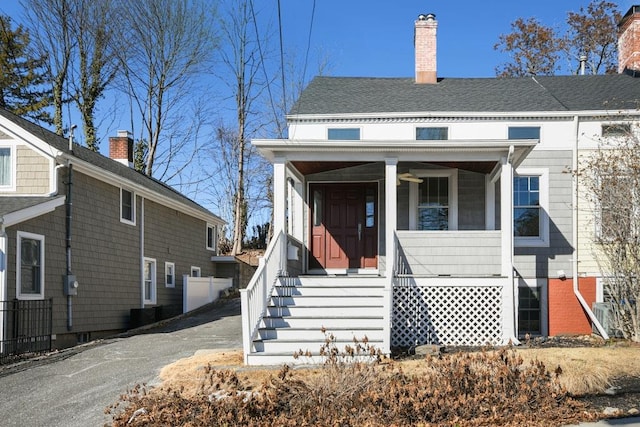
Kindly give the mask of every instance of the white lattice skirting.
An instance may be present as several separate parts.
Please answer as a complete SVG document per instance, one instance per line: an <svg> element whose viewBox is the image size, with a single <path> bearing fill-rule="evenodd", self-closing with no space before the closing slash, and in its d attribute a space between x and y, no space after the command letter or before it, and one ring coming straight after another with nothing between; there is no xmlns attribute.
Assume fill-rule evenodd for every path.
<svg viewBox="0 0 640 427"><path fill-rule="evenodd" d="M396 285L393 291L393 315L391 335L391 347L408 347L425 344L456 345L474 345L499 344L502 340L502 298L503 286L438 286Z"/></svg>

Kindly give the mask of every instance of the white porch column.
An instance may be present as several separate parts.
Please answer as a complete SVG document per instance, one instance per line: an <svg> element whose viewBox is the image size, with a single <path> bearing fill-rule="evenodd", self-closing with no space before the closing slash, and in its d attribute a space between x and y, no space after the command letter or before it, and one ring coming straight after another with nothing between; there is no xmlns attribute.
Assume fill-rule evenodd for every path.
<svg viewBox="0 0 640 427"><path fill-rule="evenodd" d="M281 230L287 233L286 224L286 209L287 205L286 196L286 160L281 157L276 157L273 162L274 176L273 180L274 184L273 196L274 236Z"/></svg>
<svg viewBox="0 0 640 427"><path fill-rule="evenodd" d="M500 198L501 220L502 250L502 267L501 272L502 276L506 278L505 288L503 294L503 312L504 316L503 331L503 340L505 345L510 340L517 340L515 317L517 307L513 267L513 252L514 248L513 241L513 179L514 173L510 156L501 159L500 184L501 200Z"/></svg>
<svg viewBox="0 0 640 427"><path fill-rule="evenodd" d="M385 276L390 279L393 277L394 251L394 233L397 227L397 187L396 183L397 177L397 158L385 158L385 248Z"/></svg>

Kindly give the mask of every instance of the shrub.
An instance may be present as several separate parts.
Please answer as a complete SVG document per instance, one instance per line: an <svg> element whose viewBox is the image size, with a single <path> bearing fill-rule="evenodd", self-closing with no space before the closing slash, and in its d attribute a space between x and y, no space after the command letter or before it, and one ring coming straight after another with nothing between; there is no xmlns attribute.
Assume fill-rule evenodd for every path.
<svg viewBox="0 0 640 427"><path fill-rule="evenodd" d="M186 399L180 391L160 389L148 392L142 387L134 388L109 410L113 414L114 426L134 425L247 426L277 425L286 426L340 426L357 425L372 426L405 425L561 425L592 418L579 403L573 401L540 362L525 364L513 350L505 349L494 352L464 353L425 358L419 374L404 371L391 361L381 362L380 353L363 340L338 352L332 335L328 335L322 350L326 362L316 370L284 368L253 390L233 371L218 371L208 366L195 399ZM297 357L306 357L301 351Z"/></svg>

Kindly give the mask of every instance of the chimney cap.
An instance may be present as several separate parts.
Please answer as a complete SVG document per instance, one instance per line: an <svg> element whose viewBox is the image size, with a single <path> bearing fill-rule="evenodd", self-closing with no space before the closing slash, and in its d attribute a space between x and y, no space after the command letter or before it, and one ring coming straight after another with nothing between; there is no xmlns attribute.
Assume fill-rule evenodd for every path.
<svg viewBox="0 0 640 427"><path fill-rule="evenodd" d="M418 20L421 21L430 21L435 20L436 15L432 13L427 13L429 14L421 14L418 16Z"/></svg>
<svg viewBox="0 0 640 427"><path fill-rule="evenodd" d="M117 137L123 137L132 138L132 134L130 131L126 130L118 130L117 133Z"/></svg>

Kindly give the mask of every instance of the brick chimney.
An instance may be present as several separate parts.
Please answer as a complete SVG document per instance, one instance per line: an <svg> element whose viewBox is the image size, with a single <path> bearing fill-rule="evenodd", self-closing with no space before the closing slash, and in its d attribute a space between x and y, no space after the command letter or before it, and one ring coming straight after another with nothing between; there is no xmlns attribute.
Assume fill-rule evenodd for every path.
<svg viewBox="0 0 640 427"><path fill-rule="evenodd" d="M618 25L618 73L627 73L635 75L640 75L640 5L633 5L624 16Z"/></svg>
<svg viewBox="0 0 640 427"><path fill-rule="evenodd" d="M434 14L421 14L415 22L414 42L415 52L415 82L419 84L433 84L437 83L436 50L436 42L437 22Z"/></svg>
<svg viewBox="0 0 640 427"><path fill-rule="evenodd" d="M109 137L109 157L129 167L133 167L133 140L132 135L130 132L123 130L119 130L116 137Z"/></svg>

